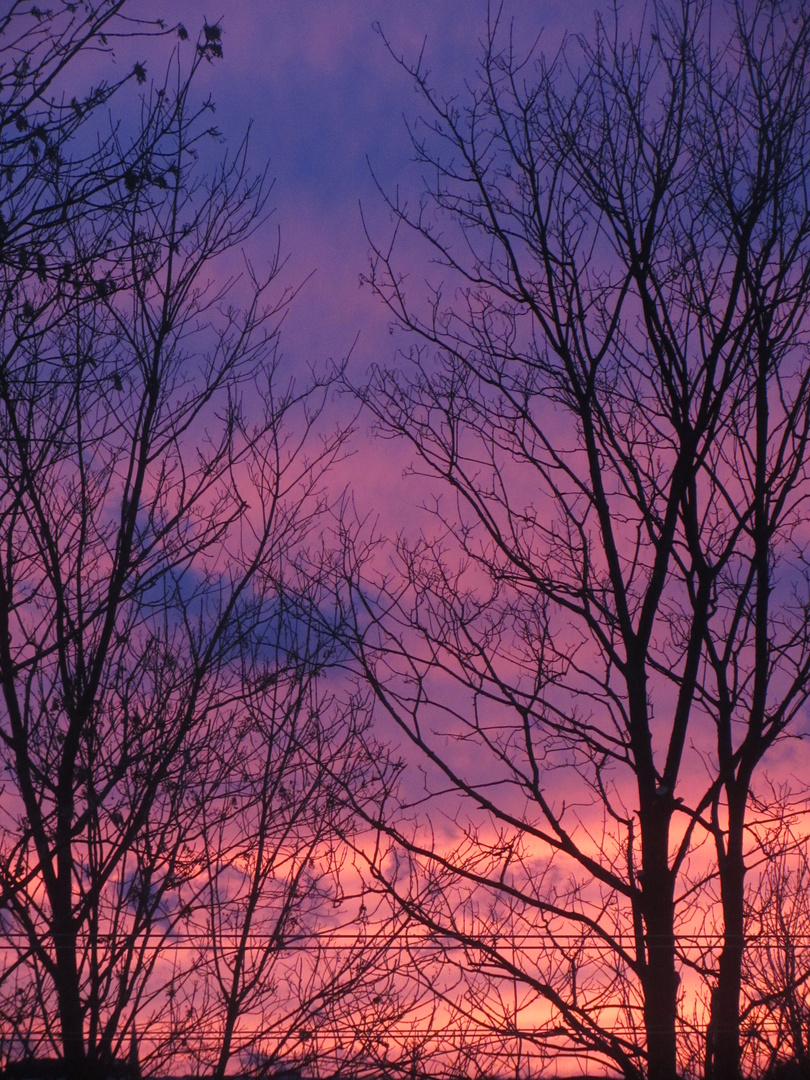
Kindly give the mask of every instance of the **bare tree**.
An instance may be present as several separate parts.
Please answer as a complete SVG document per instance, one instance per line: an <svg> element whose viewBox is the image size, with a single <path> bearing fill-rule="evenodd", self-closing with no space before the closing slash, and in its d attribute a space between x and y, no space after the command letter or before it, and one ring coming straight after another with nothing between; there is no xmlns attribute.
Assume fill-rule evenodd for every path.
<svg viewBox="0 0 810 1080"><path fill-rule="evenodd" d="M428 502L436 524L399 538L389 570L359 569L344 610L355 613L355 653L380 705L424 755L428 808L441 842L423 822L383 818L378 825L412 860L377 860L372 871L408 911L497 985L519 979L545 1006L525 1010L522 1022L548 1050L591 1054L630 1077L672 1080L678 1073L678 1029L688 1011L679 938L702 919L719 927L706 1071L724 1080L738 1076L747 821L757 766L807 702L810 656L805 517L810 394L807 358L810 222L805 170L810 150L810 22L806 11L757 1L726 4L651 4L631 36L615 21L598 17L594 36L572 36L552 63L512 41L494 19L476 79L460 97L441 98L421 62L401 61L423 95L429 117L413 129L413 146L426 174L424 196L414 205L388 198L397 229L385 244L375 237L368 281L415 343L390 368L378 367L359 393L383 435L401 438L413 452L412 472L441 488ZM413 234L433 257L426 304L398 261L398 241ZM503 947L520 924L528 930L520 953ZM502 937L496 911L505 903L509 913Z"/></svg>
<svg viewBox="0 0 810 1080"><path fill-rule="evenodd" d="M229 738L230 779L200 809L203 823L202 878L192 883L193 896L188 902L190 938L200 944L191 954L194 976L188 989L199 1018L197 1062L205 1074L224 1078L229 1062L260 1058L265 1068L293 1065L332 1076L337 1067L373 1059L365 1046L355 1045L356 1014L362 1010L379 1025L385 1012L402 1000L402 976L391 961L402 917L383 910L351 863L343 838L354 833L354 820L341 793L344 785L370 798L391 781L384 752L370 758L359 737L366 729L367 707L356 702L344 708L319 688L319 661L324 648L302 603L296 598L295 632L310 644L288 679L274 677L287 667L290 649L286 616L276 638L273 685L246 701L242 721ZM296 593L312 604L312 591L299 588ZM288 604L279 597L280 611Z"/></svg>
<svg viewBox="0 0 810 1080"><path fill-rule="evenodd" d="M202 1004L217 1007L218 1052L203 1048L220 1075L235 1050L239 1014L248 1005L270 1015L269 961L298 920L314 920L318 903L339 901L337 839L350 828L339 785L350 779L371 798L386 767L384 755L360 756L363 710L344 707L329 680L338 645L311 568L326 576L330 506L325 474L342 453L350 426L334 426L322 415L335 373L294 378L277 356L277 329L293 292L278 285L278 250L261 273L246 258L240 278L224 277L217 258L242 247L266 219L266 180L249 169L247 138L221 156L209 103L195 104L195 76L201 65L222 56L219 27L206 24L197 43L179 44L162 81L150 82L142 63L122 82L67 99L67 65L84 50L107 47L115 32L133 32L118 2L97 7L61 5L56 15L15 4L4 21L0 76L3 193L0 247L0 748L3 793L0 850L0 919L4 958L0 986L6 1058L56 1051L70 1080L93 1075L141 1042L149 1061L163 1061L199 1034ZM137 108L110 121L106 107L127 84L141 96ZM349 984L339 969L322 978L310 968L308 978L335 995ZM254 951L250 942L270 928L271 937Z"/></svg>
<svg viewBox="0 0 810 1080"><path fill-rule="evenodd" d="M748 873L752 880L746 898L746 950L743 967L742 1029L744 1057L749 1073L768 1074L779 1064L792 1063L803 1073L810 1067L810 1001L807 994L810 981L810 941L808 937L810 870L804 821L807 813L806 799L782 789L762 808L762 817L769 819L769 826L761 838L762 857L758 866Z"/></svg>

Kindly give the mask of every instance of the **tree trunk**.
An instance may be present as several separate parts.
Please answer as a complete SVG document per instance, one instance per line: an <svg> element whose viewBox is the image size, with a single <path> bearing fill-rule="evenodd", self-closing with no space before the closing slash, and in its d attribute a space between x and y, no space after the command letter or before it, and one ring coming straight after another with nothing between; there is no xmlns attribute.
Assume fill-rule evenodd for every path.
<svg viewBox="0 0 810 1080"><path fill-rule="evenodd" d="M642 903L646 933L646 964L643 982L644 998L644 1015L647 1043L647 1080L677 1080L677 1047L676 1028L679 979L675 964L674 903L674 885L668 862L669 811L662 806L653 815L656 820L646 823L644 842L644 885Z"/></svg>
<svg viewBox="0 0 810 1080"><path fill-rule="evenodd" d="M679 983L677 975L666 963L651 962L648 971L648 980L645 989L644 1015L647 1040L648 1067L647 1072L648 1080L677 1080L677 1048L675 1023L677 1011L677 990ZM660 965L661 977L655 977ZM650 949L650 960L653 961L653 950Z"/></svg>
<svg viewBox="0 0 810 1080"><path fill-rule="evenodd" d="M78 1080L91 1075L85 1049L82 1011L78 985L79 981L76 960L76 935L70 919L54 918L53 926L56 943L56 963L54 973L62 1040L66 1080Z"/></svg>
<svg viewBox="0 0 810 1080"><path fill-rule="evenodd" d="M239 1012L239 1007L236 990L228 999L223 1033L220 1046L218 1061L212 1073L212 1080L224 1080L230 1059L234 1033Z"/></svg>
<svg viewBox="0 0 810 1080"><path fill-rule="evenodd" d="M718 983L712 998L712 1013L710 1021L714 1044L714 1058L710 1076L712 1080L740 1080L740 1004L744 939L744 894L745 868L743 854L743 835L747 789L741 792L729 792L729 818L727 852L718 859L724 923L724 937L718 972Z"/></svg>

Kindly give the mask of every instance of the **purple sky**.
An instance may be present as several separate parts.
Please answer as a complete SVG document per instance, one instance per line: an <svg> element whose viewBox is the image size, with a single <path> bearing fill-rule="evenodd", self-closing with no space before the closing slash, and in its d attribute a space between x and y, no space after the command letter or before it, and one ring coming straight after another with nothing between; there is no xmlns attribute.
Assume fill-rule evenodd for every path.
<svg viewBox="0 0 810 1080"><path fill-rule="evenodd" d="M487 0L259 0L232 0L217 7L200 0L174 0L163 15L184 22L193 41L205 20L222 23L224 62L213 64L200 80L200 93L211 91L219 128L234 143L252 121L252 155L257 168L269 161L275 224L280 227L282 251L290 255L284 278L290 285L311 276L285 322L282 344L286 359L296 366L345 356L357 337L352 369L359 378L372 361L389 362L394 355L385 312L368 289L359 289L359 275L367 265L368 245L361 226L360 205L376 236L385 234L389 220L369 170L369 161L387 191L399 187L414 198L420 192L419 169L414 166L404 118L413 121L424 109L409 77L394 62L374 28L378 22L397 52L414 59L423 46L436 85L451 93L463 89L464 79L473 76L487 19ZM527 43L542 29L544 50L555 52L563 33L593 28L594 0L505 0L501 24L514 20L518 41ZM373 475L366 470L361 497L364 511L384 511L385 493L399 483L404 460L383 460L375 447ZM160 50L142 42L136 47L157 80L162 76ZM410 271L415 296L428 269L424 259ZM151 0L136 0L133 10L155 16ZM118 56L119 66L129 62L129 47ZM367 443L361 443L358 452L368 456Z"/></svg>
<svg viewBox="0 0 810 1080"><path fill-rule="evenodd" d="M265 243L274 246L276 224L281 231L281 250L289 255L282 285L306 282L285 323L281 348L292 370L344 357L356 342L351 363L355 379L361 380L370 363L391 364L398 336L389 335L387 313L368 288L360 289L358 279L367 266L369 245L362 228L360 206L373 234L382 240L391 226L369 165L386 191L417 199L422 188L405 125L426 111L409 77L393 60L375 26L378 22L395 52L415 61L422 49L435 86L446 93L464 93L464 80L473 78L487 24L487 0L220 0L217 7L209 0L132 0L134 11L185 23L192 39L184 46L190 59L203 20L222 25L224 59L203 70L198 86L201 101L209 92L216 105L215 121L231 145L237 145L248 124L252 123L252 157L257 170L269 162L269 175L276 179L270 201L275 210ZM379 517L382 530L392 532L414 520L420 485L400 480L410 454L391 441L372 444L361 430L355 456L335 484L352 483L360 513ZM516 41L527 47L542 30L541 49L553 56L565 33L592 32L598 0L504 0L501 23L505 30L514 19ZM137 57L145 60L149 73L159 84L170 42L123 44L117 61L123 74ZM431 274L426 253L405 247L406 261L400 263L414 298L426 295L422 282ZM773 769L797 767L796 744L784 743L768 759ZM621 19L626 30L642 17L644 0L624 0ZM421 795L420 776L413 772L409 791L415 799ZM454 749L460 769L468 766L459 755L477 753L471 748ZM263 251L259 240L250 254L258 264ZM94 68L107 61L93 58Z"/></svg>
<svg viewBox="0 0 810 1080"><path fill-rule="evenodd" d="M270 201L275 210L265 241L272 246L279 226L282 251L289 255L284 284L306 283L285 320L281 344L287 362L295 369L344 357L356 341L351 370L358 381L372 362L391 364L397 339L389 335L387 313L368 288L359 288L359 276L367 267L369 246L362 230L360 207L375 236L385 237L391 220L370 173L369 162L385 189L416 199L422 189L405 125L426 111L411 79L393 60L375 26L379 24L395 52L413 60L423 48L433 84L448 94L464 92L464 81L473 78L487 26L488 0L224 0L216 7L208 0L175 0L160 6L168 22L182 21L189 30L188 55L205 20L222 24L224 59L202 70L198 86L201 101L209 92L216 105L215 121L233 146L252 122L252 159L259 169L269 162L269 176L276 178ZM420 497L419 485L400 479L410 455L399 443L371 442L361 434L346 474L336 479L353 484L361 512L379 515L382 528L392 531L407 524ZM566 32L592 34L599 0L504 0L499 24L504 35L512 24L516 43L528 47L539 34L541 51L554 56ZM126 71L136 57L146 60L149 72L159 82L172 40L165 42L125 42L116 61ZM422 248L410 266L402 264L412 296L423 298L430 267ZM645 14L644 0L626 0L620 11L624 34L636 28ZM131 12L153 18L157 12L154 0L132 0ZM261 260L261 242L251 256ZM99 70L108 60L91 60Z"/></svg>

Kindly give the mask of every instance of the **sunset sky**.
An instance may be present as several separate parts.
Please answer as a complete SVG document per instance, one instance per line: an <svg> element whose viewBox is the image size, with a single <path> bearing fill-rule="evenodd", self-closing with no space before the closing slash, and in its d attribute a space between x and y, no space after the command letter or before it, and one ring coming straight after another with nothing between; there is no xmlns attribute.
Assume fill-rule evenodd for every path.
<svg viewBox="0 0 810 1080"><path fill-rule="evenodd" d="M257 263L274 247L279 229L281 250L288 258L280 284L302 287L283 324L281 344L286 366L305 375L307 368L351 355L351 377L360 383L372 363L395 363L397 346L408 343L399 333L390 333L388 312L359 279L368 266L369 244L363 230L363 220L379 244L389 235L393 223L374 180L389 194L416 202L424 188L406 128L427 111L410 78L387 50L414 63L422 51L433 87L464 102L465 84L474 80L488 21L498 16L501 42L511 34L519 52L539 38L538 51L554 57L567 33L592 36L600 5L592 0L504 0L502 7L479 0L238 0L216 7L201 0L174 0L162 14L187 26L191 40L182 45L188 62L205 21L221 25L224 58L204 68L196 85L201 101L209 92L216 107L215 121L228 146L235 146L251 124L251 156L256 170L267 165L274 184L269 201L274 213L249 253ZM381 531L390 536L415 518L421 493L417 484L401 478L411 456L401 442L373 441L362 417L352 456L334 479L336 488L350 484L361 514L378 520ZM138 56L159 85L175 38L163 42L123 41L114 61L122 73ZM426 244L403 244L399 264L412 297L424 300L432 271ZM636 36L646 12L643 3L628 2L620 10L622 37ZM787 742L772 749L768 761L777 769L793 761L798 749ZM135 0L131 13L153 18L157 12L152 0ZM87 62L102 71L110 58L89 58ZM336 413L347 406L334 402Z"/></svg>
<svg viewBox="0 0 810 1080"><path fill-rule="evenodd" d="M504 0L502 7L480 0L234 0L218 8L200 0L173 0L167 18L182 22L189 30L188 55L205 21L221 24L224 59L205 67L197 83L201 100L209 92L216 107L215 121L229 146L235 146L251 125L251 158L257 170L267 165L273 185L269 202L273 214L249 254L258 264L279 238L287 262L280 281L284 286L304 285L283 322L281 345L285 363L293 373L351 355L351 378L361 383L371 364L392 364L409 339L390 329L390 316L368 286L360 287L360 276L368 267L370 248L362 227L364 219L375 241L383 243L393 224L374 178L387 193L416 203L424 189L421 167L415 164L407 127L427 112L410 76L394 60L382 37L396 55L414 63L422 50L432 85L464 102L466 85L474 81L489 18L498 17L501 42L511 34L519 52L537 41L537 55L555 56L566 35L592 36L600 5L594 0ZM362 417L352 456L334 478L335 490L349 484L361 515L388 536L416 521L424 491L415 480L402 480L411 455L403 443L373 439ZM423 303L432 269L426 244L401 244L399 264L412 297ZM146 59L149 74L161 81L170 42L124 42L115 62L122 69L135 55ZM648 13L642 3L629 2L620 11L623 37L635 36ZM794 760L796 745L780 744L772 750L768 761L777 769ZM132 12L154 18L153 0L138 0ZM336 415L347 403L335 400Z"/></svg>
<svg viewBox="0 0 810 1080"><path fill-rule="evenodd" d="M128 0L98 39L70 23L97 10L64 2L61 16L81 43L72 66L51 17L34 7L20 16L58 74L43 78L23 35L6 45L4 203L0 217L6 350L0 399L0 670L5 708L0 778L12 795L0 807L0 970L0 1067L4 1067L3 1009L14 1011L15 1041L62 1047L73 1080L84 1054L103 1063L137 1035L152 1064L322 1061L418 1063L435 1037L439 1063L470 1060L483 1075L578 1071L664 1079L735 1076L743 1036L748 1063L779 1055L783 1019L810 981L810 945L801 979L744 942L796 944L782 925L781 888L793 889L795 926L806 920L810 667L810 195L810 19L806 7L793 51L793 6L727 0L661 0L194 0ZM15 102L30 80L33 100L51 93L46 126ZM477 82L488 41L489 96ZM249 177L267 175L266 207Z"/></svg>
<svg viewBox="0 0 810 1080"><path fill-rule="evenodd" d="M411 0L398 4L377 0L233 0L221 8L196 0L173 1L168 17L183 21L194 40L205 19L222 25L224 60L203 73L197 87L210 92L217 108L215 121L232 145L251 122L252 158L257 169L269 162L269 176L275 180L270 202L275 214L264 235L268 244L275 242L274 227L281 229L281 250L289 256L284 284L307 282L285 321L282 342L285 359L297 367L343 357L353 348L353 376L362 378L370 363L393 360L395 342L389 334L387 313L358 279L368 265L369 245L364 235L360 210L377 240L387 236L391 221L372 177L372 168L386 192L402 191L413 201L421 191L419 167L415 166L406 126L425 111L410 77L394 62L375 26L379 26L397 54L414 61L422 49L434 84L448 94L463 92L465 80L473 78L487 24L486 0ZM592 30L597 6L592 0L506 0L500 17L504 33L513 24L516 42L525 47L542 31L541 46L549 54L555 53L564 34ZM379 444L371 455L365 442L357 450L365 458L357 493L363 511L385 515L385 497L399 483L404 459L381 458ZM430 271L425 250L417 251L407 272L415 295L424 295L422 283ZM165 50L143 41L133 48L148 59L149 73L159 79ZM154 6L144 0L135 10L154 16ZM122 67L133 46L129 43L116 61Z"/></svg>

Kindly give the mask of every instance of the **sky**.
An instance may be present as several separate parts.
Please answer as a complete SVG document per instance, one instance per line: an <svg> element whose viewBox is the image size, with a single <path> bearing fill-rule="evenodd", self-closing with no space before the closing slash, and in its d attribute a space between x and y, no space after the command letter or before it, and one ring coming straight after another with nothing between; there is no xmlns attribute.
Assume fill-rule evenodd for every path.
<svg viewBox="0 0 810 1080"><path fill-rule="evenodd" d="M359 286L371 252L363 223L377 242L390 235L391 218L378 188L416 201L423 189L420 167L414 163L408 128L426 111L412 79L391 54L413 63L422 53L432 84L444 94L464 96L466 83L473 81L489 19L497 8L486 0L232 0L215 8L210 0L171 0L164 15L187 26L189 51L205 21L221 25L224 58L201 71L198 88L201 99L210 93L216 107L215 120L228 145L236 145L250 124L253 166L270 169L273 216L251 255L260 261L264 244L273 247L279 229L281 250L287 257L282 284L303 286L284 322L281 345L285 360L293 372L351 355L351 376L360 383L373 363L392 364L404 337L390 333L390 316L368 287ZM402 480L411 455L401 443L373 439L362 417L352 459L334 484L350 483L359 513L389 536L417 519L423 492L417 482ZM593 35L599 0L503 0L498 22L503 37L511 30L517 46L527 48L539 38L538 51L553 57L567 34ZM429 253L415 245L402 248L400 265L414 297L427 294L421 283L430 275ZM626 0L619 13L625 33L638 27L646 11L642 0ZM135 46L159 82L166 53L142 41ZM787 744L775 748L769 760L778 769L796 750ZM154 18L155 0L134 0L132 11ZM127 51L116 58L121 67L131 62Z"/></svg>
<svg viewBox="0 0 810 1080"><path fill-rule="evenodd" d="M369 243L363 231L364 220L376 241L388 235L392 223L377 186L416 200L422 189L420 167L414 164L407 126L426 112L412 79L395 61L390 52L414 62L422 51L434 85L447 95L464 95L465 83L473 79L490 17L497 8L485 0L234 0L215 9L209 0L174 0L171 15L187 24L192 40L203 21L222 22L224 59L204 72L200 87L211 93L217 107L216 121L229 140L237 140L250 122L254 160L275 178L271 201L283 251L288 254L286 281L306 282L285 323L281 348L294 368L351 355L352 376L360 381L372 363L393 363L397 338L389 333L389 315L359 278L368 265ZM406 526L420 499L419 487L402 479L409 452L398 443L375 442L361 429L349 473L360 513L378 517L384 532ZM539 36L539 50L553 57L567 34L592 34L599 4L593 0L502 0L500 31L512 30L515 42L528 48ZM401 266L415 295L430 271L427 252L410 247L413 264ZM627 0L619 11L625 32L638 26L646 8L641 0ZM769 760L776 769L797 750L787 745L776 748Z"/></svg>
<svg viewBox="0 0 810 1080"><path fill-rule="evenodd" d="M363 230L364 219L376 240L388 235L390 219L377 186L418 199L421 185L406 127L424 111L411 77L394 61L379 30L397 55L414 61L422 50L434 84L448 94L458 94L473 75L487 24L487 0L255 0L233 0L216 8L207 0L173 0L167 18L185 23L192 42L205 21L222 25L224 59L201 74L199 94L210 93L216 105L216 123L230 144L235 144L250 123L254 167L268 166L274 185L270 201L275 210L264 241L272 246L279 228L282 252L287 256L284 284L306 283L283 325L282 346L286 361L301 369L352 354L352 376L361 380L372 362L390 363L395 350L383 305L358 280L368 265L369 245ZM593 28L594 0L505 0L501 16L502 25L514 24L516 41L528 43L540 33L543 50L555 53L564 34ZM392 488L400 485L404 461L400 455L383 455L364 437L356 445L364 459L363 482L355 487L362 514L380 515L385 528L395 525L385 511ZM138 47L156 78L161 74L159 50L143 42ZM423 251L407 270L416 290L428 267ZM134 10L154 16L153 0L139 0ZM129 61L129 52L116 58L120 67Z"/></svg>
<svg viewBox="0 0 810 1080"><path fill-rule="evenodd" d="M423 187L406 129L424 110L411 78L390 53L412 62L422 53L433 84L444 94L464 94L465 82L473 77L487 25L487 0L240 0L151 0L133 0L132 12L185 24L191 39L184 47L190 59L203 22L221 25L224 59L204 68L198 83L200 101L210 94L216 106L215 120L227 145L236 147L249 124L251 129L251 157L257 171L267 166L274 183L270 201L275 210L264 236L256 238L249 254L256 263L275 248L275 228L279 228L281 251L288 256L279 287L302 285L283 327L282 348L289 370L300 371L351 355L351 377L360 382L372 363L394 363L398 335L389 333L388 314L368 287L360 288L361 276L368 266L369 242L363 224L381 244L393 226L379 189L415 201ZM421 495L418 485L402 483L409 456L400 443L372 441L361 420L353 459L337 483L350 479L361 516L378 516L388 534L407 524ZM594 21L594 0L504 0L500 25L514 25L514 40L527 47L540 33L542 50L553 56L566 33L590 32ZM122 74L131 69L133 58L143 59L151 77L160 85L171 42L124 42L114 60ZM422 283L430 272L426 253L406 244L401 265L414 296L425 295ZM625 0L625 26L641 16L643 0ZM89 57L96 69L111 58Z"/></svg>
<svg viewBox="0 0 810 1080"><path fill-rule="evenodd" d="M360 288L360 276L368 268L369 246L363 221L379 243L391 232L391 218L378 188L414 201L423 188L406 127L426 111L410 77L391 54L414 63L421 53L433 83L443 94L464 96L466 83L474 77L488 21L496 9L485 0L234 0L214 6L212 0L133 0L131 12L153 18L159 5L168 23L180 21L189 29L188 55L205 21L221 25L224 59L203 68L197 85L201 101L209 93L216 106L215 120L228 145L236 146L250 124L253 166L270 170L274 216L250 255L260 261L264 244L273 248L278 227L282 252L287 255L282 284L303 286L285 321L281 338L285 361L293 372L351 355L351 377L361 382L372 363L394 363L398 336L389 332L389 315L368 287ZM409 455L401 443L373 441L361 422L353 458L336 483L351 482L361 516L379 519L381 530L390 536L416 516L421 494L418 484L402 482ZM504 37L511 26L515 43L528 48L539 36L539 50L553 57L566 34L592 34L599 0L503 0L499 18ZM141 42L123 44L115 62L126 71L135 50L159 83L170 43ZM427 253L413 245L403 249L405 261L400 264L413 295L425 295L422 283L431 271ZM637 28L645 12L644 0L626 0L620 11L624 32ZM778 746L769 759L777 765L796 749Z"/></svg>

